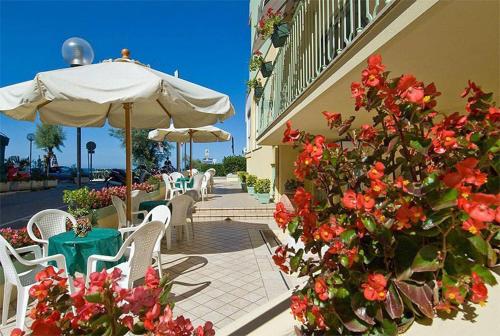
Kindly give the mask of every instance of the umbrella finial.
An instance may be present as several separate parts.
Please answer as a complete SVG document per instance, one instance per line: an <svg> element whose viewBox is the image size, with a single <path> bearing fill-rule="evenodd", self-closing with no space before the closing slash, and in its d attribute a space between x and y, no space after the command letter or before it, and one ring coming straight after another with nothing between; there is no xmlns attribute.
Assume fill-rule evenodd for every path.
<svg viewBox="0 0 500 336"><path fill-rule="evenodd" d="M131 58L130 57L130 53L129 49L125 48L121 50L122 58L127 59Z"/></svg>

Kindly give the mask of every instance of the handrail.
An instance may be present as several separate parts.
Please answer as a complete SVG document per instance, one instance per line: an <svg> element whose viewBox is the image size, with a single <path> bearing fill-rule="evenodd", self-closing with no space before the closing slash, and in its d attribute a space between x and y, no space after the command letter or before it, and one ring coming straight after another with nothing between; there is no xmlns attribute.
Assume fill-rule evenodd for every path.
<svg viewBox="0 0 500 336"><path fill-rule="evenodd" d="M324 71L353 41L372 21L376 20L385 7L394 0L302 0L298 6L289 25L290 34L285 45L279 50L274 62L274 72L264 85L264 92L257 105L257 136L263 134L271 123L289 107Z"/></svg>

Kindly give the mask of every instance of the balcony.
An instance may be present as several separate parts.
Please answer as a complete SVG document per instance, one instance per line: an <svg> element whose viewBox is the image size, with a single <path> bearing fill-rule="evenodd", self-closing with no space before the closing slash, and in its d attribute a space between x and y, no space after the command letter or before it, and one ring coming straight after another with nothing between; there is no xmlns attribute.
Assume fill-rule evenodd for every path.
<svg viewBox="0 0 500 336"><path fill-rule="evenodd" d="M280 49L274 62L274 72L271 78L264 84L264 93L258 102L257 121L257 137L265 133L269 126L293 104L299 96L305 92L317 78L321 76L330 65L376 20L390 7L392 0L304 0L298 5L289 27L290 35L286 44Z"/></svg>

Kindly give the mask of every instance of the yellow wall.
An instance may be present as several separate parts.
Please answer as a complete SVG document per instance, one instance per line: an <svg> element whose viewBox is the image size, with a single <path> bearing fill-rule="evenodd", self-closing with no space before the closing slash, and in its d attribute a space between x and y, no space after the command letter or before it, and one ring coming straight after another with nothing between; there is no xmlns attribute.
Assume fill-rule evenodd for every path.
<svg viewBox="0 0 500 336"><path fill-rule="evenodd" d="M274 150L272 146L263 146L251 152L246 155L247 161L247 172L251 174L255 175L260 178L267 178L272 179L272 166L275 162L274 157Z"/></svg>

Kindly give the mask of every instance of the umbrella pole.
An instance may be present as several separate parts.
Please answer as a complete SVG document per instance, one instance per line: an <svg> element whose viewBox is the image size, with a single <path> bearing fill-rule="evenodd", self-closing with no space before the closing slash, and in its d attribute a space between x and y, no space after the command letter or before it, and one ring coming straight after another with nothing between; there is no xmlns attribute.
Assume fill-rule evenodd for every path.
<svg viewBox="0 0 500 336"><path fill-rule="evenodd" d="M177 158L177 171L180 172L181 172L181 144L180 142L176 142L177 155L176 160Z"/></svg>
<svg viewBox="0 0 500 336"><path fill-rule="evenodd" d="M125 113L125 130L126 152L126 212L127 226L131 226L131 220L132 216L131 211L131 207L132 199L131 201L132 181L132 164L131 155L132 146L131 121L131 117L132 103L124 103L123 105Z"/></svg>
<svg viewBox="0 0 500 336"><path fill-rule="evenodd" d="M192 132L191 130L189 131L190 137L190 176L192 176L192 148L193 144L192 137Z"/></svg>

